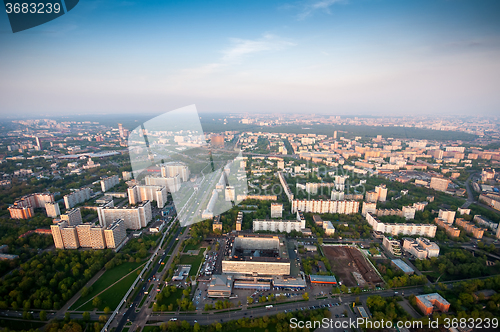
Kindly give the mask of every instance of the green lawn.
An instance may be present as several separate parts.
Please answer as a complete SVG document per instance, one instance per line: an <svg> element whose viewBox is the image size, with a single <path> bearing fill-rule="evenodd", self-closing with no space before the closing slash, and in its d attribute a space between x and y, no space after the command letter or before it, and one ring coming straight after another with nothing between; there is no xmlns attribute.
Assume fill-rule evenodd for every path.
<svg viewBox="0 0 500 332"><path fill-rule="evenodd" d="M189 273L189 276L195 275L197 272L201 264L204 257L204 253L200 251L199 255L194 256L185 254L180 256L180 264L189 264L191 265L191 269Z"/></svg>
<svg viewBox="0 0 500 332"><path fill-rule="evenodd" d="M142 332L154 332L155 330L159 330L159 327L157 326L144 326L142 330Z"/></svg>
<svg viewBox="0 0 500 332"><path fill-rule="evenodd" d="M112 311L116 308L121 300L137 277L137 273L132 273L126 277L116 284L98 296L102 300L102 304L97 308L102 311L105 307L109 307ZM91 311L94 307L92 304L92 300L83 306L82 306L80 310Z"/></svg>
<svg viewBox="0 0 500 332"><path fill-rule="evenodd" d="M194 250L201 249L201 243L197 244L192 244L186 245L185 250L184 248L184 253L185 253L189 250Z"/></svg>
<svg viewBox="0 0 500 332"><path fill-rule="evenodd" d="M92 292L85 297L81 297L72 305L71 310L86 310L84 309L76 309L80 306L86 302L94 297L112 284L142 264L143 263L130 262L126 262L112 269L105 272L92 286ZM136 273L132 273L134 280L137 275ZM99 297L102 299L102 296Z"/></svg>

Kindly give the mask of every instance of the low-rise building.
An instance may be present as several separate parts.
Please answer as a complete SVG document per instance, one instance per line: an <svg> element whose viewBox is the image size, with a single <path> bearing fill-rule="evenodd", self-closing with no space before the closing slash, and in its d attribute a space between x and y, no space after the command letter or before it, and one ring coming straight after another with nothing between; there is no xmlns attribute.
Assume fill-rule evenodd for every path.
<svg viewBox="0 0 500 332"><path fill-rule="evenodd" d="M436 308L442 312L448 312L450 307L450 303L440 295L437 293L428 294L416 296L417 305L424 315L431 315Z"/></svg>
<svg viewBox="0 0 500 332"><path fill-rule="evenodd" d="M397 257L401 256L401 249L399 241L384 236L383 239L383 246L392 254Z"/></svg>

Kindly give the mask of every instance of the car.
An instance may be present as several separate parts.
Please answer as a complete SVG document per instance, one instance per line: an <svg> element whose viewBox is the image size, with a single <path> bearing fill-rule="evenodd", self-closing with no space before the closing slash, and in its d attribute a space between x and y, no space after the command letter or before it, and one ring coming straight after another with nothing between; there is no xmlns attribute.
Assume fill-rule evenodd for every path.
<svg viewBox="0 0 500 332"><path fill-rule="evenodd" d="M171 318L170 321L177 321L177 318Z"/></svg>

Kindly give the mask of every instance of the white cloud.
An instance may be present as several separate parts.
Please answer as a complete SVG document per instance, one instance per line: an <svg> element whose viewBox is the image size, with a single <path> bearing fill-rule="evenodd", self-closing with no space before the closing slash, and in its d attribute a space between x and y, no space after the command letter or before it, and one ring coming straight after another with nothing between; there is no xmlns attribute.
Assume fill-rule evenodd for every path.
<svg viewBox="0 0 500 332"><path fill-rule="evenodd" d="M308 17L313 15L315 11L322 11L326 13L330 14L330 7L336 3L344 2L344 0L319 0L321 1L312 2L308 3L303 6L302 10L297 16L298 20L303 20Z"/></svg>
<svg viewBox="0 0 500 332"><path fill-rule="evenodd" d="M257 53L279 51L283 50L289 47L295 46L296 44L288 40L286 40L278 36L270 34L264 34L262 37L254 40L248 39L230 38L231 46L221 51L222 57L216 62L203 65L198 67L186 69L181 72L190 78L208 75L221 70L229 66L240 63L244 58Z"/></svg>
<svg viewBox="0 0 500 332"><path fill-rule="evenodd" d="M236 62L240 60L244 57L251 54L266 51L279 51L291 46L294 46L295 44L289 41L282 39L277 36L269 34L265 34L261 39L251 40L232 38L231 41L233 45L229 48L223 51L222 61L227 62Z"/></svg>

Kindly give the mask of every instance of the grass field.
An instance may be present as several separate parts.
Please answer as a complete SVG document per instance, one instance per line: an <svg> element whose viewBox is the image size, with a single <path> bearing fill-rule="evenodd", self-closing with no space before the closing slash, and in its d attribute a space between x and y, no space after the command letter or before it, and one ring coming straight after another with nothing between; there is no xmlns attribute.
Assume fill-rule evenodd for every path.
<svg viewBox="0 0 500 332"><path fill-rule="evenodd" d="M189 264L191 265L191 269L189 273L189 277L196 274L199 268L204 257L204 253L200 251L199 255L194 256L183 254L185 255L181 255L180 260L180 264Z"/></svg>
<svg viewBox="0 0 500 332"><path fill-rule="evenodd" d="M185 253L189 250L194 250L201 249L201 243L197 244L190 244L185 246L187 247L185 247L183 252Z"/></svg>
<svg viewBox="0 0 500 332"><path fill-rule="evenodd" d="M95 297L99 293L136 268L143 263L130 262L126 262L112 269L105 272L92 286L92 292L84 297L80 297L71 308L71 310L87 310L85 309L76 309L87 301ZM132 273L134 280L136 276L137 278L137 273ZM90 301L89 303L91 306L92 304ZM102 299L102 296L99 297Z"/></svg>
<svg viewBox="0 0 500 332"><path fill-rule="evenodd" d="M105 307L109 307L112 311L116 308L121 300L137 277L138 274L132 273L110 288L98 296L102 300L102 304L97 308L102 311ZM93 309L92 300L83 306L82 306L80 310L90 311Z"/></svg>

